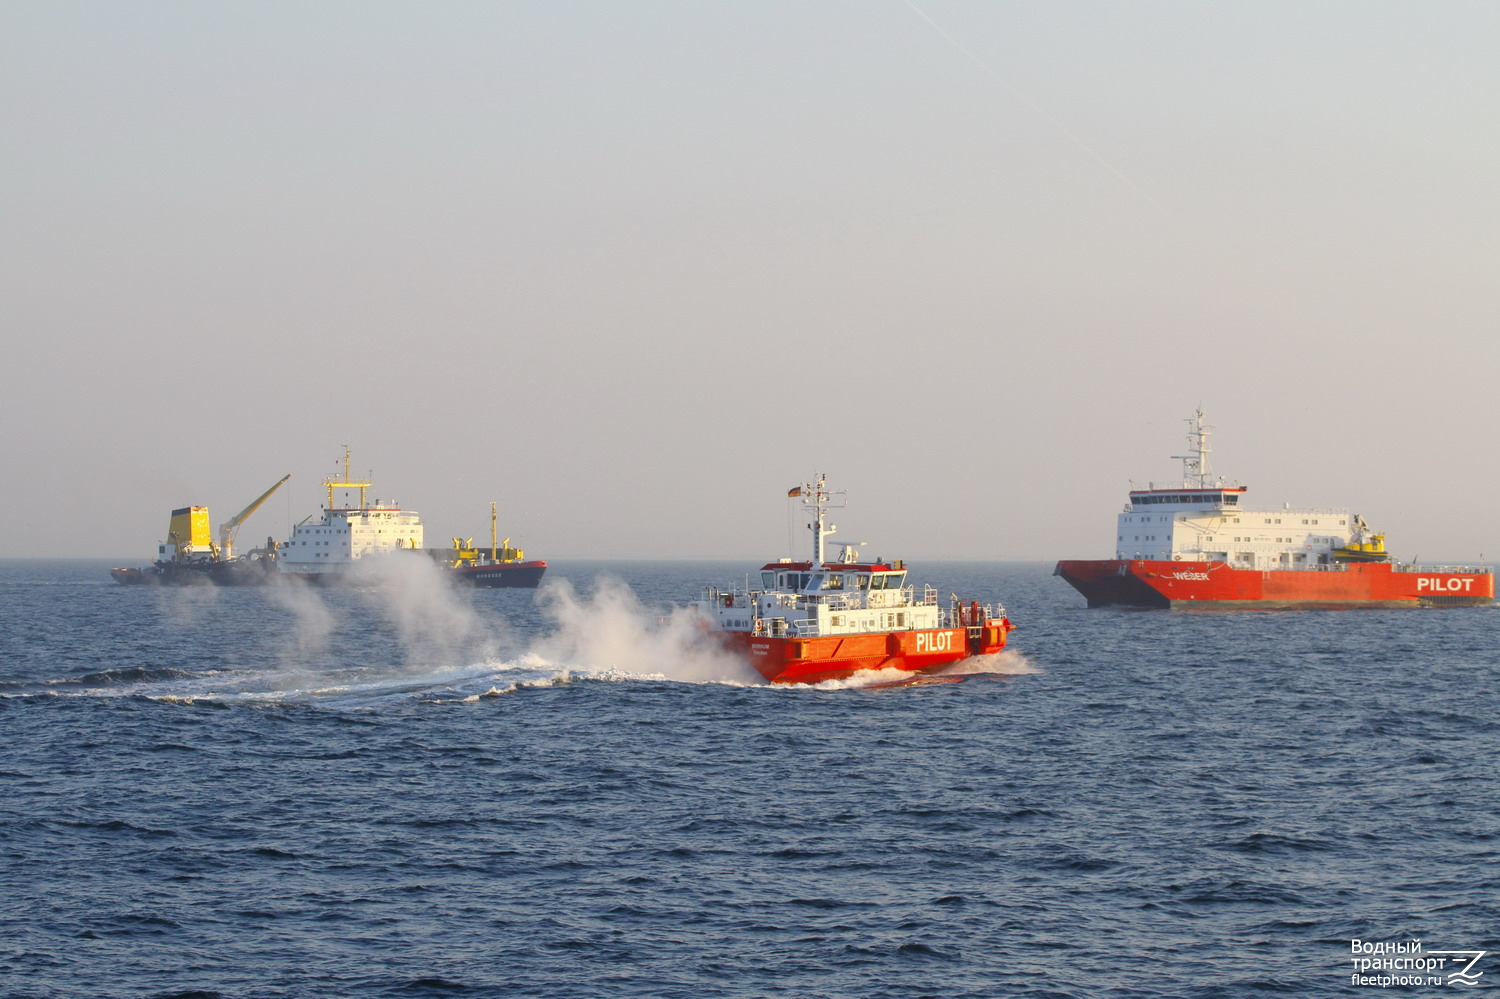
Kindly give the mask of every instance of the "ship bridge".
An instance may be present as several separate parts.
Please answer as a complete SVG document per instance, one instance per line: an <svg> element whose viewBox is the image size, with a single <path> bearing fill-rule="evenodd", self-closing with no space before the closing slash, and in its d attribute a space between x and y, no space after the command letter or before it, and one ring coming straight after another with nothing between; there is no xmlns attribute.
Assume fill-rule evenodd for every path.
<svg viewBox="0 0 1500 999"><path fill-rule="evenodd" d="M788 560L764 565L761 571L763 589L797 593L836 592L840 591L853 592L872 590L899 590L904 587L906 574L903 564L898 560L892 565L881 563L862 564L856 563L830 563L794 562Z"/></svg>
<svg viewBox="0 0 1500 999"><path fill-rule="evenodd" d="M1246 487L1231 487L1221 486L1209 488L1183 486L1178 487L1154 488L1130 491L1128 501L1131 507L1168 505L1198 509L1207 508L1238 508Z"/></svg>

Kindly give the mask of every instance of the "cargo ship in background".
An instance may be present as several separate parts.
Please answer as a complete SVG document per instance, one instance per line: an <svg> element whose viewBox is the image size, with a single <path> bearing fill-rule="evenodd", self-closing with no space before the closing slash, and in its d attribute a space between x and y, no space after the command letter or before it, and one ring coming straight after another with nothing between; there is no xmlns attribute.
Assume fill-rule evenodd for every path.
<svg viewBox="0 0 1500 999"><path fill-rule="evenodd" d="M234 550L238 529L289 477L289 473L268 489L238 514L220 526L218 541L214 540L208 507L192 506L172 510L166 540L158 545L157 559L147 568L111 568L111 577L123 585L263 585L277 575L276 553L279 547L269 536L265 546L241 554Z"/></svg>
<svg viewBox="0 0 1500 999"><path fill-rule="evenodd" d="M453 538L453 548L448 551L430 550L431 554L443 561L452 580L463 584L487 588L534 588L538 586L547 567L545 560L526 560L524 551L510 546L510 537L497 542L497 521L496 504L491 502L491 532L490 545L487 551L473 546L472 539Z"/></svg>
<svg viewBox="0 0 1500 999"><path fill-rule="evenodd" d="M368 501L368 489L374 484L367 480L353 481L350 471L350 452L347 444L344 449L342 479L327 476L321 484L327 491L327 500L317 521L311 514L293 527L292 536L279 550L277 562L281 575L316 583L356 583L353 572L363 559L415 555L422 552L424 527L418 513L377 499L372 507ZM335 506L336 494L343 494L345 506ZM348 505L357 489L358 506Z"/></svg>
<svg viewBox="0 0 1500 999"><path fill-rule="evenodd" d="M146 568L113 568L110 575L122 584L186 585L264 585L288 577L318 583L372 584L378 581L369 574L354 571L366 558L426 556L438 565L443 576L456 584L488 588L536 588L548 564L540 560L526 561L522 551L496 539L495 507L492 502L491 545L487 551L454 537L454 549L423 549L424 526L418 513L383 501L367 502L371 481L354 481L350 473L350 452L345 446L342 478L326 477L327 501L316 520L311 515L294 526L290 540L280 544L269 537L265 546L241 555L233 549L236 531L290 476L284 477L221 528L218 543L213 540L207 507L193 506L172 511L167 541L159 545L157 562ZM338 493L343 493L344 506L334 505ZM357 489L358 504L351 503Z"/></svg>
<svg viewBox="0 0 1500 999"><path fill-rule="evenodd" d="M352 480L348 447L343 458L343 478L326 478L322 484L329 492L320 520L308 518L294 527L291 539L280 548L277 561L280 573L316 583L373 583L366 574L353 574L363 560L372 558L405 557L423 554L439 563L446 578L455 583L486 588L536 588L548 564L542 560L525 561L521 550L496 542L496 509L492 502L491 545L488 552L472 547L472 540L453 538L453 549L423 549L424 526L418 513L377 499L372 507L366 500L373 482ZM336 493L343 493L346 504L356 489L359 495L358 506L334 506Z"/></svg>
<svg viewBox="0 0 1500 999"><path fill-rule="evenodd" d="M918 597L901 560L859 562L856 544L845 544L837 561L825 561L825 539L837 530L824 522L833 502L822 475L814 482L791 489L787 496L798 497L811 514L812 550L809 561L778 560L760 568L760 588L707 588L697 608L709 627L721 636L726 646L742 655L767 680L774 683L812 683L845 678L860 670L894 669L913 674L925 673L974 656L992 655L1003 650L1013 626L1002 606L962 601L952 594L944 607L930 585Z"/></svg>
<svg viewBox="0 0 1500 999"><path fill-rule="evenodd" d="M1083 595L1091 607L1118 606L1185 609L1372 608L1468 606L1494 603L1494 574L1491 567L1426 566L1396 562L1386 550L1384 536L1371 531L1362 518L1342 508L1254 508L1246 503L1247 488L1215 477L1210 468L1209 428L1200 409L1189 421L1189 455L1179 456L1184 470L1182 482L1132 490L1118 520L1117 550L1113 559L1059 561L1054 571Z"/></svg>

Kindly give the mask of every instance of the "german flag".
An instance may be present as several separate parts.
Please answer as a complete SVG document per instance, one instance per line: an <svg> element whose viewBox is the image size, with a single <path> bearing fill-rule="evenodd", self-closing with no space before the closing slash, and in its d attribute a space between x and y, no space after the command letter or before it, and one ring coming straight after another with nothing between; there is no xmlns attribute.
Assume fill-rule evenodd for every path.
<svg viewBox="0 0 1500 999"><path fill-rule="evenodd" d="M788 491L787 496L790 497L800 497L802 494L802 486L794 487Z"/></svg>

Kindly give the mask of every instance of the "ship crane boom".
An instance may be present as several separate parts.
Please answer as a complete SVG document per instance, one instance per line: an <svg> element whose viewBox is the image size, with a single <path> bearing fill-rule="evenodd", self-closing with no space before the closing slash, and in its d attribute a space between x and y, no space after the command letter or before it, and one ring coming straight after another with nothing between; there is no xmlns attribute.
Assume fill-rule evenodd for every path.
<svg viewBox="0 0 1500 999"><path fill-rule="evenodd" d="M233 548L238 528L246 520L285 482L290 478L289 473L263 493L238 514L221 525L219 530L220 550L220 558L228 560L234 556Z"/></svg>

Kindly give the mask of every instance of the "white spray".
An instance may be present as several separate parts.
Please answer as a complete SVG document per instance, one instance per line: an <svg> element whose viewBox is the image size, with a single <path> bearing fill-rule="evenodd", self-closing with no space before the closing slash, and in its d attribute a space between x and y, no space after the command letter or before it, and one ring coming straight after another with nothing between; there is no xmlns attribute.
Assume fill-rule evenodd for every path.
<svg viewBox="0 0 1500 999"><path fill-rule="evenodd" d="M715 636L704 628L694 610L680 607L659 615L647 609L625 583L611 577L599 577L591 595L581 598L567 581L549 581L538 594L538 605L557 629L533 644L530 657L533 662L618 674L657 677L689 682L758 683L758 677L741 659L721 646Z"/></svg>
<svg viewBox="0 0 1500 999"><path fill-rule="evenodd" d="M360 591L365 600L395 627L408 669L489 661L494 658L499 644L498 623L485 620L476 610L467 592L461 595L433 560L415 557L365 558L357 567L355 581L365 587Z"/></svg>

